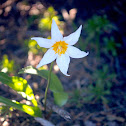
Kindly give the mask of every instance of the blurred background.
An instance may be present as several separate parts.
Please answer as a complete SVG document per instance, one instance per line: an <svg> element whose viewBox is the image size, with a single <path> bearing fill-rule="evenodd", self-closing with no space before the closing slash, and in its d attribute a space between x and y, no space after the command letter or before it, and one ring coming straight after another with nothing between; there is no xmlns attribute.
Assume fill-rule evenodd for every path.
<svg viewBox="0 0 126 126"><path fill-rule="evenodd" d="M125 84L126 80L126 19L126 0L69 0L63 1L65 0L0 0L0 71L7 73L10 76L16 75L20 69L30 65L36 67L46 51L46 49L39 47L35 41L29 39L32 37L41 37L50 38L50 34L52 18L55 20L60 30L64 36L68 35L73 32L82 24L83 26L80 38L78 42L75 46L86 52L89 51L89 55L87 57L80 59L71 59L70 67L68 73L72 76L66 77L60 72L58 67L55 62L53 72L57 74L62 83L65 90L69 95L69 99L67 103L63 108L71 114L72 120L68 122L54 113L51 115L50 121L58 126L126 126L126 88ZM0 108L0 125L5 126L15 126L19 125L24 126L41 126L32 117L24 113L6 106ZM29 83L34 91L36 98L43 96L46 85L46 81L37 76L27 75L22 75ZM10 99L18 99L17 94L10 88L0 83L0 95ZM48 69L49 65L45 65L40 69ZM20 100L21 103L26 103L28 101ZM52 95L50 91L50 96Z"/></svg>

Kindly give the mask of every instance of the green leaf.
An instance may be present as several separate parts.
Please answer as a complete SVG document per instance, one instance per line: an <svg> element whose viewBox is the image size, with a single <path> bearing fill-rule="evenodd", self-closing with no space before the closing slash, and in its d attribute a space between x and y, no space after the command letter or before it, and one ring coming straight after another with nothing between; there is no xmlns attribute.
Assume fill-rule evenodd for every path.
<svg viewBox="0 0 126 126"><path fill-rule="evenodd" d="M22 68L22 70L20 70L18 74L22 74L25 73L37 75L42 77L46 79L48 79L49 71L45 70L39 70L35 68L31 67L33 66L29 66L25 68ZM51 91L56 92L64 91L63 90L63 88L61 83L57 76L55 74L51 73L51 78L50 87L49 87Z"/></svg>
<svg viewBox="0 0 126 126"><path fill-rule="evenodd" d="M15 102L1 96L0 97L0 102L12 107L22 111L32 116L37 117L41 117L42 116L41 109L40 111L39 107L34 106L36 107L25 105L27 104L22 104L16 101Z"/></svg>
<svg viewBox="0 0 126 126"><path fill-rule="evenodd" d="M62 106L65 104L66 104L68 98L68 94L64 92L54 92L53 94L54 96L54 100L57 105Z"/></svg>
<svg viewBox="0 0 126 126"><path fill-rule="evenodd" d="M93 94L88 94L90 95L85 97L82 99L86 102L88 102L92 101L95 97L95 95Z"/></svg>
<svg viewBox="0 0 126 126"><path fill-rule="evenodd" d="M56 104L60 106L65 104L68 98L68 95L65 93L62 85L61 82L55 74L51 73L51 78L50 85L49 89L54 93L54 99ZM29 66L25 68L24 68L18 72L20 73L18 74L21 74L25 73L37 75L42 77L46 79L48 79L49 71L45 70L39 70L35 68L31 67L33 66ZM59 96L63 96L61 97L59 99ZM55 95L60 95L58 96Z"/></svg>
<svg viewBox="0 0 126 126"><path fill-rule="evenodd" d="M16 91L20 94L25 98L26 98L32 102L34 106L38 106L37 102L33 93L33 91L29 84L26 82L28 81L20 77L15 76L11 77L10 77L5 73L0 72L0 81L5 84L7 85Z"/></svg>
<svg viewBox="0 0 126 126"><path fill-rule="evenodd" d="M101 98L104 104L107 104L108 102L107 98L106 98L103 96L101 96Z"/></svg>

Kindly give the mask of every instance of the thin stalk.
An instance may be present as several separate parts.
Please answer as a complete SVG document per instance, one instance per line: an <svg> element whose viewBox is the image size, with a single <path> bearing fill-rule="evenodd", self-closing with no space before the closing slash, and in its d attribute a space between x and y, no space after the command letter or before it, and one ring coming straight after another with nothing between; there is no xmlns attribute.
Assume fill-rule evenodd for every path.
<svg viewBox="0 0 126 126"><path fill-rule="evenodd" d="M100 35L97 31L96 35L96 39L97 49L97 55L99 59L100 56Z"/></svg>
<svg viewBox="0 0 126 126"><path fill-rule="evenodd" d="M48 77L48 81L47 86L45 92L44 103L44 107L46 113L46 105L47 95L48 89L50 85L51 77L51 75L53 63L52 61L50 68Z"/></svg>

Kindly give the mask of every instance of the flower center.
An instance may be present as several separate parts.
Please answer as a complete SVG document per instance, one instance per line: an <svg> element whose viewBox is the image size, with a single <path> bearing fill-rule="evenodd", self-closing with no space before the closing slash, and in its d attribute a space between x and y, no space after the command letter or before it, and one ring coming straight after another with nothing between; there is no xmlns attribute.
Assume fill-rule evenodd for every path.
<svg viewBox="0 0 126 126"><path fill-rule="evenodd" d="M60 55L61 57L61 54L65 54L66 51L68 47L67 45L69 45L64 41L59 41L57 42L52 46L54 51L55 51L55 55L57 52L59 56Z"/></svg>

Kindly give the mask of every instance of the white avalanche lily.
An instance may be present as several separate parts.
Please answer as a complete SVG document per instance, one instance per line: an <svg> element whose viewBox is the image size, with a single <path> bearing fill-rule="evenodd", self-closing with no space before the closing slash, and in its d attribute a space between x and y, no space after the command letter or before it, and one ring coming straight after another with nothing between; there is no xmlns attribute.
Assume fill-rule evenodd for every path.
<svg viewBox="0 0 126 126"><path fill-rule="evenodd" d="M38 68L42 66L50 63L56 59L56 62L60 70L64 75L69 76L71 76L67 74L67 73L69 66L70 61L70 57L73 58L82 58L88 55L90 53L82 51L77 48L73 46L72 45L76 44L80 36L81 31L82 27L82 25L73 33L66 37L63 37L57 26L53 18L52 22L51 31L51 39L49 39L38 37L34 37L30 39L34 40L37 41L37 42L40 47L49 48L38 65L37 64L37 68Z"/></svg>

